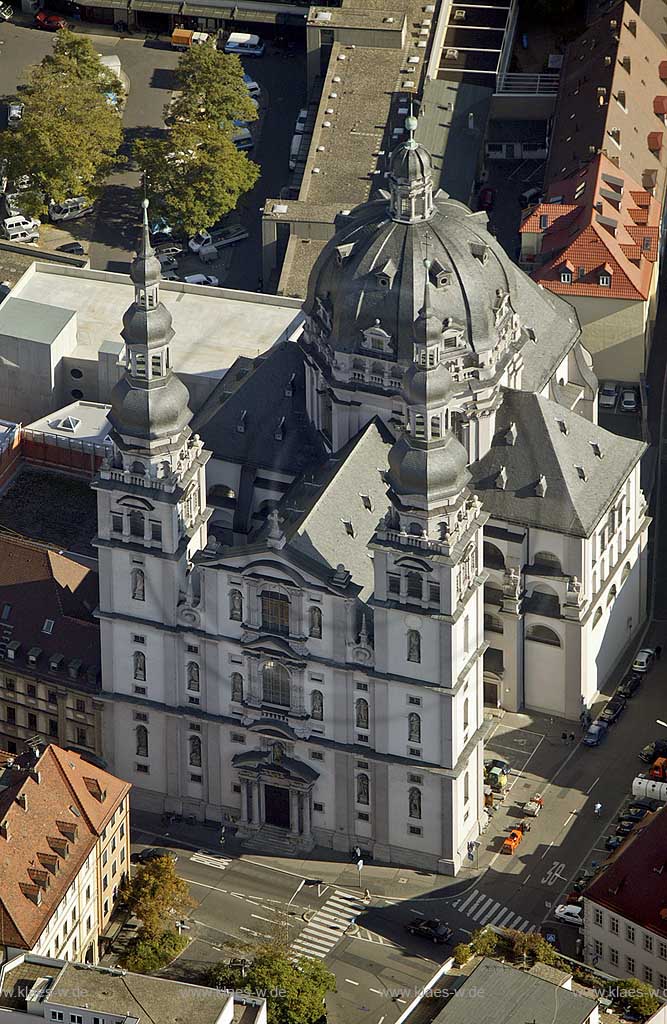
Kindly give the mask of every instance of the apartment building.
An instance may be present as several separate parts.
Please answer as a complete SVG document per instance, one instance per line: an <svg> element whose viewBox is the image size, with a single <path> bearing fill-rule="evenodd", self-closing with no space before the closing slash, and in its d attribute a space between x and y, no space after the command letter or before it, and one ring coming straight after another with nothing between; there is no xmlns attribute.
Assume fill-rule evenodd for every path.
<svg viewBox="0 0 667 1024"><path fill-rule="evenodd" d="M102 706L96 699L100 676L99 627L93 614L98 602L97 574L87 567L57 551L19 537L4 535L0 537L0 747L12 754L18 754L27 740L53 742L92 754L100 754L102 746Z"/></svg>
<svg viewBox="0 0 667 1024"><path fill-rule="evenodd" d="M600 970L619 977L635 977L667 992L667 809L663 808L645 819L610 858L584 893L584 955L586 960Z"/></svg>
<svg viewBox="0 0 667 1024"><path fill-rule="evenodd" d="M75 961L98 962L98 937L108 921L119 884L129 867L129 785L92 765L73 752L51 745L41 752L39 747L29 748L16 758L4 752L0 755L0 954L1 960L23 951Z"/></svg>

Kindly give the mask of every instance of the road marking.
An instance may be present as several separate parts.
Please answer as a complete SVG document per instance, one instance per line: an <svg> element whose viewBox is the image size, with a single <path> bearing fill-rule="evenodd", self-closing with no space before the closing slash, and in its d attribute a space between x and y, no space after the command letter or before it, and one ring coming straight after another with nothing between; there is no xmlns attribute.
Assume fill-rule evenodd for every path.
<svg viewBox="0 0 667 1024"><path fill-rule="evenodd" d="M478 923L481 926L488 924L497 925L504 919L506 925L508 920L516 918L517 930L527 931L530 923L505 906L496 901L475 889L457 909L458 912Z"/></svg>
<svg viewBox="0 0 667 1024"><path fill-rule="evenodd" d="M591 785L586 791L586 795L590 794L590 793L599 780L599 777L595 779L595 780Z"/></svg>
<svg viewBox="0 0 667 1024"><path fill-rule="evenodd" d="M478 920L482 915L489 907L493 902L493 898L487 898L478 910L474 913L473 918L474 920Z"/></svg>
<svg viewBox="0 0 667 1024"><path fill-rule="evenodd" d="M217 857L211 854L210 855L200 851L194 854L189 858L191 862L193 862L221 870L224 870L233 862L228 858Z"/></svg>
<svg viewBox="0 0 667 1024"><path fill-rule="evenodd" d="M474 899L478 892L475 888L472 893L464 902L459 908L459 912L463 912L469 903Z"/></svg>
<svg viewBox="0 0 667 1024"><path fill-rule="evenodd" d="M553 862L552 866L541 880L541 884L546 884L551 886L559 880L566 881L565 877L561 874L562 870L566 867L565 863L559 862Z"/></svg>
<svg viewBox="0 0 667 1024"><path fill-rule="evenodd" d="M372 988L371 988L368 990L374 993L374 994L383 995L382 991Z"/></svg>
<svg viewBox="0 0 667 1024"><path fill-rule="evenodd" d="M342 937L361 911L365 909L365 904L361 898L353 896L337 889L314 915L303 930L291 945L291 949L299 955L314 958L324 958Z"/></svg>
<svg viewBox="0 0 667 1024"><path fill-rule="evenodd" d="M347 978L343 979L348 983L355 986L359 986L360 983L351 979Z"/></svg>
<svg viewBox="0 0 667 1024"><path fill-rule="evenodd" d="M274 924L275 922L274 920L266 918L262 916L254 914L250 914L251 918L257 919L268 923Z"/></svg>

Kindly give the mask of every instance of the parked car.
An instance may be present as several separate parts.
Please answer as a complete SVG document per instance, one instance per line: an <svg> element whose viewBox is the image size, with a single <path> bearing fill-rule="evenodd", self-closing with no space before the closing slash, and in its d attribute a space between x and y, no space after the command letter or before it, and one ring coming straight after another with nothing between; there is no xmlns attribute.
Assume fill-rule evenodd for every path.
<svg viewBox="0 0 667 1024"><path fill-rule="evenodd" d="M607 721L601 720L597 720L588 728L583 741L586 746L594 747L599 745L605 737L607 733L608 727Z"/></svg>
<svg viewBox="0 0 667 1024"><path fill-rule="evenodd" d="M65 221L74 219L78 219L85 216L93 210L93 205L85 196L80 196L66 199L59 203L53 202L49 204L49 216L52 222Z"/></svg>
<svg viewBox="0 0 667 1024"><path fill-rule="evenodd" d="M136 857L136 861L141 864L148 863L154 860L164 857L170 858L174 863L178 860L177 856L173 851L166 848L155 847L153 848L146 848L139 852Z"/></svg>
<svg viewBox="0 0 667 1024"><path fill-rule="evenodd" d="M510 773L511 767L509 762L500 758L489 759L484 761L484 767L485 771L490 771L494 768L498 768L503 774L507 775Z"/></svg>
<svg viewBox="0 0 667 1024"><path fill-rule="evenodd" d="M181 246L171 243L163 243L155 247L155 252L159 259L161 256L170 257L174 259L183 254L184 251Z"/></svg>
<svg viewBox="0 0 667 1024"><path fill-rule="evenodd" d="M619 385L612 382L606 382L601 385L598 394L598 400L600 408L611 409L615 408L619 392Z"/></svg>
<svg viewBox="0 0 667 1024"><path fill-rule="evenodd" d="M406 931L410 934L425 938L435 943L446 943L451 937L453 933L452 929L444 923L438 919L433 919L427 920L419 917L414 919L405 925Z"/></svg>
<svg viewBox="0 0 667 1024"><path fill-rule="evenodd" d="M236 127L231 140L236 148L241 152L248 152L252 150L254 146L254 141L250 130L246 127Z"/></svg>
<svg viewBox="0 0 667 1024"><path fill-rule="evenodd" d="M558 920L568 924L579 925L583 924L583 907L579 905L560 904L554 911L554 915Z"/></svg>
<svg viewBox="0 0 667 1024"><path fill-rule="evenodd" d="M17 125L21 122L23 116L24 106L22 103L16 102L11 102L8 104L7 117L7 123L8 127L13 127Z"/></svg>
<svg viewBox="0 0 667 1024"><path fill-rule="evenodd" d="M616 829L616 835L620 837L624 837L630 834L638 822L631 820L621 820L617 822Z"/></svg>
<svg viewBox="0 0 667 1024"><path fill-rule="evenodd" d="M171 235L171 232L161 231L151 232L151 243L155 249L155 247L165 244L173 244L174 241Z"/></svg>
<svg viewBox="0 0 667 1024"><path fill-rule="evenodd" d="M2 4L0 7L0 20L9 21L12 17L14 13L13 8L8 4Z"/></svg>
<svg viewBox="0 0 667 1024"><path fill-rule="evenodd" d="M243 80L250 95L252 97L257 99L261 93L260 87L256 81L247 73L243 75Z"/></svg>
<svg viewBox="0 0 667 1024"><path fill-rule="evenodd" d="M658 809L662 806L662 802L653 799L645 798L633 798L627 810L628 813L632 813L634 809L644 808L648 811L654 811Z"/></svg>
<svg viewBox="0 0 667 1024"><path fill-rule="evenodd" d="M496 193L495 189L487 186L481 189L478 199L480 209L486 210L490 210L495 206Z"/></svg>
<svg viewBox="0 0 667 1024"><path fill-rule="evenodd" d="M79 242L70 242L57 247L57 250L62 252L74 255L85 255L85 251L83 245Z"/></svg>
<svg viewBox="0 0 667 1024"><path fill-rule="evenodd" d="M172 271L177 270L178 265L176 260L170 256L166 256L162 254L158 254L157 259L158 257L162 272L173 270Z"/></svg>
<svg viewBox="0 0 667 1024"><path fill-rule="evenodd" d="M295 125L295 133L299 134L303 134L305 130L305 126L307 121L308 116L308 112L307 108L301 108L298 114Z"/></svg>
<svg viewBox="0 0 667 1024"><path fill-rule="evenodd" d="M615 723L625 708L626 704L626 700L622 696L616 695L608 702L600 716L600 719L611 724Z"/></svg>
<svg viewBox="0 0 667 1024"><path fill-rule="evenodd" d="M639 822L649 813L649 809L644 807L639 807L630 805L631 806L621 813L618 820L622 821Z"/></svg>
<svg viewBox="0 0 667 1024"><path fill-rule="evenodd" d="M528 189L521 193L519 200L521 208L524 209L530 206L536 205L542 200L542 190L536 187Z"/></svg>
<svg viewBox="0 0 667 1024"><path fill-rule="evenodd" d="M212 244L212 238L210 232L206 230L203 230L196 233L189 241L189 249L193 252L198 252L203 246Z"/></svg>
<svg viewBox="0 0 667 1024"><path fill-rule="evenodd" d="M35 24L37 28L55 32L59 30L68 28L68 23L63 17L57 14L48 12L44 10L39 10L35 15Z"/></svg>
<svg viewBox="0 0 667 1024"><path fill-rule="evenodd" d="M184 278L184 281L189 284L204 286L218 286L219 282L218 278L212 275L198 274L189 275Z"/></svg>
<svg viewBox="0 0 667 1024"><path fill-rule="evenodd" d="M609 852L613 852L621 845L624 840L624 836L616 834L617 835L611 835L607 837L605 843L605 847Z"/></svg>
<svg viewBox="0 0 667 1024"><path fill-rule="evenodd" d="M652 764L655 759L662 756L667 756L667 740L656 740L648 744L639 752L639 758L646 763ZM640 801L634 801L635 804Z"/></svg>
<svg viewBox="0 0 667 1024"><path fill-rule="evenodd" d="M636 672L631 672L621 684L618 688L618 694L626 699L630 699L639 688L641 684L641 676Z"/></svg>
<svg viewBox="0 0 667 1024"><path fill-rule="evenodd" d="M633 661L632 670L637 673L643 673L647 672L655 657L655 650L651 648L643 648L638 653Z"/></svg>
<svg viewBox="0 0 667 1024"><path fill-rule="evenodd" d="M633 413L637 411L638 407L638 399L636 390L633 388L623 388L621 394L621 408L623 412Z"/></svg>
<svg viewBox="0 0 667 1024"><path fill-rule="evenodd" d="M265 49L265 44L257 35L241 32L231 32L224 46L224 52L228 54L236 54L241 57L248 56L255 56L259 57L263 56Z"/></svg>

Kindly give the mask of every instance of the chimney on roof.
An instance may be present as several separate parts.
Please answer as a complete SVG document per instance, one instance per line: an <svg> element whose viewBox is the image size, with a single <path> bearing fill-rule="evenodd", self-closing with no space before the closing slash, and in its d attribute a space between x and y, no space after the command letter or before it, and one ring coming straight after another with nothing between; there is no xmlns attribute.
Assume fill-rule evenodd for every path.
<svg viewBox="0 0 667 1024"><path fill-rule="evenodd" d="M28 803L27 794L22 792L18 794L16 799L18 804L22 807L24 811L28 811Z"/></svg>
<svg viewBox="0 0 667 1024"><path fill-rule="evenodd" d="M621 64L625 71L629 73L631 70L631 58L627 55L622 58Z"/></svg>
<svg viewBox="0 0 667 1024"><path fill-rule="evenodd" d="M637 21L634 19L630 19L627 24L627 27L631 34L636 37L637 31Z"/></svg>

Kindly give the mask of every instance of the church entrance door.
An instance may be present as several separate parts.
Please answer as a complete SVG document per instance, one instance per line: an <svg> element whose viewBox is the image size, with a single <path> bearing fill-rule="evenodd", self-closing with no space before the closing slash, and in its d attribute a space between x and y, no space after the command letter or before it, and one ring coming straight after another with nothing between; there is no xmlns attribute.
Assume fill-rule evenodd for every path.
<svg viewBox="0 0 667 1024"><path fill-rule="evenodd" d="M287 829L290 829L290 808L289 789L282 787L269 785L265 785L264 789L265 805L265 823Z"/></svg>

